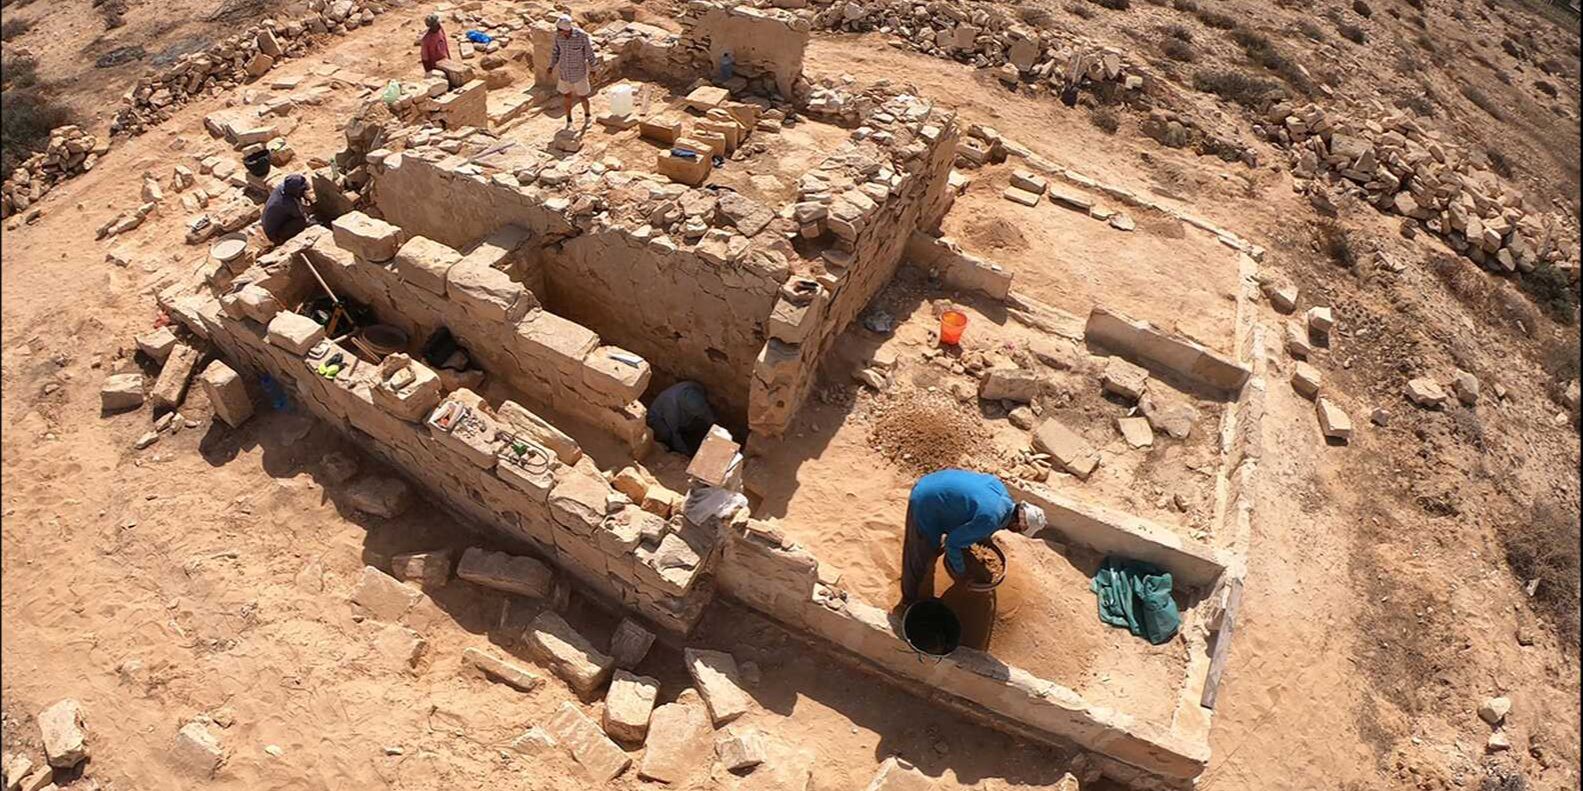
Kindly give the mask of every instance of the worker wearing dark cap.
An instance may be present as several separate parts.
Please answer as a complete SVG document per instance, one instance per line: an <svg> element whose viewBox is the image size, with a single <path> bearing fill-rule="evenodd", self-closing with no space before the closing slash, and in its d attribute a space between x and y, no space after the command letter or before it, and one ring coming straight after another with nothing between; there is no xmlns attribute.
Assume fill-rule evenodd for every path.
<svg viewBox="0 0 1583 791"><path fill-rule="evenodd" d="M308 219L305 206L308 190L308 182L302 174L290 174L272 191L263 209L261 221L263 233L273 245L279 245L290 239L307 227Z"/></svg>

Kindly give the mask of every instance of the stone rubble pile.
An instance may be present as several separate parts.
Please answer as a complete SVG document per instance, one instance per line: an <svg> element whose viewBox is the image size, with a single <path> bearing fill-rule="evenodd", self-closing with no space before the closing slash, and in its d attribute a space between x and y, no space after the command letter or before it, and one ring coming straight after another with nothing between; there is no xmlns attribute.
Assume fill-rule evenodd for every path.
<svg viewBox="0 0 1583 791"><path fill-rule="evenodd" d="M285 58L303 55L322 36L343 34L358 27L370 24L387 9L384 3L347 0L308 0L308 13L297 19L284 22L269 20L222 40L205 51L184 55L160 73L141 78L122 99L122 105L111 125L111 135L138 135L169 117L175 109L203 94L217 94L242 83L259 79Z"/></svg>
<svg viewBox="0 0 1583 791"><path fill-rule="evenodd" d="M7 217L14 213L23 211L43 197L56 183L92 169L99 157L108 150L108 140L102 140L75 125L68 125L52 129L45 150L31 156L15 169L0 189L0 217Z"/></svg>
<svg viewBox="0 0 1583 791"><path fill-rule="evenodd" d="M1312 194L1335 190L1352 194L1386 212L1400 214L1441 237L1455 250L1488 269L1499 272L1533 272L1541 263L1556 266L1577 280L1577 229L1567 216L1537 211L1520 192L1472 162L1465 150L1442 141L1438 133L1427 131L1404 113L1356 123L1336 117L1316 105L1278 104L1272 106L1254 130L1260 137L1290 150L1297 191Z"/></svg>
<svg viewBox="0 0 1583 791"><path fill-rule="evenodd" d="M1013 85L1018 83L1045 84L1058 93L1068 76L1086 76L1091 83L1120 83L1129 89L1142 87L1141 76L1129 72L1122 53L1046 30L1032 29L1010 16L1003 7L959 0L932 0L926 3L909 0L850 0L828 4L814 15L814 28L860 33L876 31L897 37L900 48L966 63L976 67L997 69L1003 82Z"/></svg>

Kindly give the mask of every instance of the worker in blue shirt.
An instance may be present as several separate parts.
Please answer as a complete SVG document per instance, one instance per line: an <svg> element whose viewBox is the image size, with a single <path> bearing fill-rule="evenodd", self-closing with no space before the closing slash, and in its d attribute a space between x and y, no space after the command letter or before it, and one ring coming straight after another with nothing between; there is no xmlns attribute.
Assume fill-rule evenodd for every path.
<svg viewBox="0 0 1583 791"><path fill-rule="evenodd" d="M918 600L927 583L931 591L935 562L943 550L951 570L965 571L963 551L974 544L985 540L998 530L1013 528L1030 537L1046 526L1043 509L1030 503L1014 501L1003 483L995 476L958 469L947 469L928 474L917 481L909 496L903 550L901 590L904 605Z"/></svg>

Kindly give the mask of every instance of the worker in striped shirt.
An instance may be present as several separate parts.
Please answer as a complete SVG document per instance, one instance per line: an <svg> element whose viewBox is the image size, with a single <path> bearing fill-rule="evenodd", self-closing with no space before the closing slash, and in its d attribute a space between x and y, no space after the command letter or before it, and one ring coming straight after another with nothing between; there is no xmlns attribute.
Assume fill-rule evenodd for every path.
<svg viewBox="0 0 1583 791"><path fill-rule="evenodd" d="M590 76L592 67L595 63L594 45L586 32L574 25L571 15L561 14L556 22L557 32L551 56L550 68L556 70L557 90L562 95L567 128L571 127L574 96L580 101L584 114L584 128L590 124L590 105L588 97L591 93Z"/></svg>

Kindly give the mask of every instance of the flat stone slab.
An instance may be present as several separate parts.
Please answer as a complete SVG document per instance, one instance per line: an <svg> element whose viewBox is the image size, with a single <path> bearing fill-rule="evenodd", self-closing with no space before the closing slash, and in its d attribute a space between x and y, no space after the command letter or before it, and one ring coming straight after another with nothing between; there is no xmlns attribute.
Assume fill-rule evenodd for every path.
<svg viewBox="0 0 1583 791"><path fill-rule="evenodd" d="M173 756L185 772L195 777L206 780L213 777L224 759L223 749L219 741L203 722L193 721L183 726L177 734L172 750Z"/></svg>
<svg viewBox="0 0 1583 791"><path fill-rule="evenodd" d="M539 614L526 630L525 641L538 660L546 665L582 697L591 698L610 676L614 662L611 657L598 651L588 640L557 614L550 610Z"/></svg>
<svg viewBox="0 0 1583 791"><path fill-rule="evenodd" d="M520 664L503 659L483 650L471 647L463 650L463 660L489 677L523 692L530 692L542 684L542 679Z"/></svg>
<svg viewBox="0 0 1583 791"><path fill-rule="evenodd" d="M359 511L384 518L394 518L404 512L409 504L410 496L410 487L402 479L373 476L367 476L353 483L347 490L348 501L353 508Z"/></svg>
<svg viewBox="0 0 1583 791"><path fill-rule="evenodd" d="M514 555L503 552L494 552L472 547L464 551L456 571L458 578L486 587L540 599L548 597L553 590L554 571L547 565L531 557Z"/></svg>
<svg viewBox="0 0 1583 791"><path fill-rule="evenodd" d="M1033 446L1037 451L1049 454L1064 470L1085 481L1099 465L1099 454L1086 439L1057 420L1051 418L1043 421L1034 429Z"/></svg>
<svg viewBox="0 0 1583 791"><path fill-rule="evenodd" d="M867 791L933 791L936 787L936 781L920 772L910 764L903 762L893 755L883 762L867 787Z"/></svg>
<svg viewBox="0 0 1583 791"><path fill-rule="evenodd" d="M589 718L572 703L564 702L556 713L544 723L544 728L555 741L564 747L593 780L600 783L609 783L622 774L633 760L617 745Z"/></svg>
<svg viewBox="0 0 1583 791"><path fill-rule="evenodd" d="M1112 356L1107 359L1106 366L1101 378L1102 386L1105 392L1109 392L1131 401L1135 401L1141 397L1147 385L1149 374L1146 369L1118 356Z"/></svg>
<svg viewBox="0 0 1583 791"><path fill-rule="evenodd" d="M350 597L353 602L362 606L377 620L396 622L423 598L422 592L371 566L365 566L357 584Z"/></svg>
<svg viewBox="0 0 1583 791"><path fill-rule="evenodd" d="M751 700L740 684L740 678L734 658L726 652L689 648L684 650L684 661L716 727L726 724L747 712Z"/></svg>
<svg viewBox="0 0 1583 791"><path fill-rule="evenodd" d="M141 373L115 374L106 378L101 388L101 408L106 411L119 411L140 407L144 401L143 383Z"/></svg>
<svg viewBox="0 0 1583 791"><path fill-rule="evenodd" d="M1118 428L1126 441L1132 448L1142 448L1151 447L1153 442L1153 431L1147 419L1142 417L1122 417L1117 420Z"/></svg>
<svg viewBox="0 0 1583 791"><path fill-rule="evenodd" d="M1032 207L1037 205L1040 199L1040 194L1012 186L1005 188L1002 194L1005 199L1027 206Z"/></svg>
<svg viewBox="0 0 1583 791"><path fill-rule="evenodd" d="M687 691L674 702L656 708L652 714L643 758L637 771L641 778L672 784L680 783L699 770L707 770L708 758L713 751L713 729L710 724L710 715L695 693Z"/></svg>

